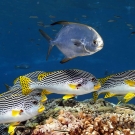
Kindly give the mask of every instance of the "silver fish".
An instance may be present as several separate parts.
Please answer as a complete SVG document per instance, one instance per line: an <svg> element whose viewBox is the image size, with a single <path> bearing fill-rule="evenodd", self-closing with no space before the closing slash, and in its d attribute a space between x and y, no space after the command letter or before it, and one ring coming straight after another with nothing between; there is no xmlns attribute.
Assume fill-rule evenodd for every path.
<svg viewBox="0 0 135 135"><path fill-rule="evenodd" d="M63 21L59 21L52 24L51 25L61 24L65 26L59 31L54 40L53 40L44 32L40 29L39 30L39 31L43 37L44 37L48 40L50 45L48 51L48 53L46 59L47 60L51 50L54 45L56 45L59 50L65 55L65 57L64 59L60 61L60 63L64 63L76 57L80 56L84 56L91 55L99 51L103 48L103 41L101 37L92 27L82 24L70 22Z"/></svg>

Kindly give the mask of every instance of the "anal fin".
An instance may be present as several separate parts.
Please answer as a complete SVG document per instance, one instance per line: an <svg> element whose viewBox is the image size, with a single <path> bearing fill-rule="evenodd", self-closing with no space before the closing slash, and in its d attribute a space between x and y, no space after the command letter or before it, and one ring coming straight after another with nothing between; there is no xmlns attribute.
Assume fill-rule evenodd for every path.
<svg viewBox="0 0 135 135"><path fill-rule="evenodd" d="M115 96L116 94L108 92L107 92L104 97L105 98L109 98Z"/></svg>
<svg viewBox="0 0 135 135"><path fill-rule="evenodd" d="M75 97L75 95L73 94L68 94L64 96L63 97L64 101L65 100Z"/></svg>

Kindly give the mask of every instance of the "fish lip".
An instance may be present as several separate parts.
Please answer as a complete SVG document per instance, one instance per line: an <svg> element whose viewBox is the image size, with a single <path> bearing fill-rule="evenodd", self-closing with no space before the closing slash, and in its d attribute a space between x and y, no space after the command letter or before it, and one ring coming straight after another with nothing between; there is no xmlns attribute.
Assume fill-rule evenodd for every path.
<svg viewBox="0 0 135 135"><path fill-rule="evenodd" d="M98 83L94 86L94 90L97 91L101 88L101 84L99 83Z"/></svg>

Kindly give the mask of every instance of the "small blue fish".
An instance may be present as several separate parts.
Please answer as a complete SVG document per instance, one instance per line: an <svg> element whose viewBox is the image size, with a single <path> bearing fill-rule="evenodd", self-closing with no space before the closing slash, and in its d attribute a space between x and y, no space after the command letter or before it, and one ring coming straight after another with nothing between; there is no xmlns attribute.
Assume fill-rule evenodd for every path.
<svg viewBox="0 0 135 135"><path fill-rule="evenodd" d="M51 25L60 24L64 25L64 26L58 33L54 40L53 40L44 32L41 29L39 30L41 34L44 37L48 40L50 45L48 51L48 53L46 59L48 59L48 57L53 46L56 45L59 50L65 55L65 58L59 63L64 63L76 57L80 56L84 56L91 55L99 51L103 48L103 41L101 37L92 27L82 24L70 22L63 21L59 21L52 24Z"/></svg>

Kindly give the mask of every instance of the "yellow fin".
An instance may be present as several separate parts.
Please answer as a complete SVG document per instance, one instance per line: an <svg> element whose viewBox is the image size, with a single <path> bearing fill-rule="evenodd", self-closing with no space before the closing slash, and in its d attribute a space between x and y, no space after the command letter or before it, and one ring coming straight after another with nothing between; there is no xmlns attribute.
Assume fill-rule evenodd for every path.
<svg viewBox="0 0 135 135"><path fill-rule="evenodd" d="M24 76L20 76L19 79L20 79L20 83L22 88L22 93L23 95L27 95L33 91L29 88L29 83L33 81L30 80L30 78Z"/></svg>
<svg viewBox="0 0 135 135"><path fill-rule="evenodd" d="M12 116L16 117L17 116L21 114L22 110L12 110Z"/></svg>
<svg viewBox="0 0 135 135"><path fill-rule="evenodd" d="M124 80L124 82L128 85L132 87L135 87L135 81L131 80Z"/></svg>
<svg viewBox="0 0 135 135"><path fill-rule="evenodd" d="M42 113L45 109L45 108L43 104L41 104L38 110L38 113Z"/></svg>
<svg viewBox="0 0 135 135"><path fill-rule="evenodd" d="M101 84L102 85L109 79L114 75L110 75L104 78L99 78L98 80Z"/></svg>
<svg viewBox="0 0 135 135"><path fill-rule="evenodd" d="M93 98L95 103L98 98L98 93L97 92L93 92Z"/></svg>
<svg viewBox="0 0 135 135"><path fill-rule="evenodd" d="M63 95L63 99L67 100L68 99L75 97L75 95L73 94L68 94L64 96Z"/></svg>
<svg viewBox="0 0 135 135"><path fill-rule="evenodd" d="M15 80L14 78L13 84L17 84L16 83L19 79L19 78L18 76Z"/></svg>
<svg viewBox="0 0 135 135"><path fill-rule="evenodd" d="M38 80L40 81L47 76L53 73L54 72L45 72L38 75Z"/></svg>
<svg viewBox="0 0 135 135"><path fill-rule="evenodd" d="M16 123L11 123L8 128L8 132L10 135L14 135L15 130L17 125L21 124L19 123L21 122L14 122Z"/></svg>
<svg viewBox="0 0 135 135"><path fill-rule="evenodd" d="M133 93L127 93L124 97L124 99L126 103L131 100L131 99L135 97L135 94Z"/></svg>
<svg viewBox="0 0 135 135"><path fill-rule="evenodd" d="M42 95L41 102L43 102L47 101L47 97L44 95L43 97Z"/></svg>
<svg viewBox="0 0 135 135"><path fill-rule="evenodd" d="M75 84L68 84L70 88L75 89L77 88L77 85Z"/></svg>
<svg viewBox="0 0 135 135"><path fill-rule="evenodd" d="M116 94L108 92L107 92L104 98L107 98L115 96Z"/></svg>
<svg viewBox="0 0 135 135"><path fill-rule="evenodd" d="M101 87L100 81L99 83L94 86L94 90L99 90Z"/></svg>
<svg viewBox="0 0 135 135"><path fill-rule="evenodd" d="M52 93L51 92L45 89L43 89L41 94L43 95L47 95Z"/></svg>

